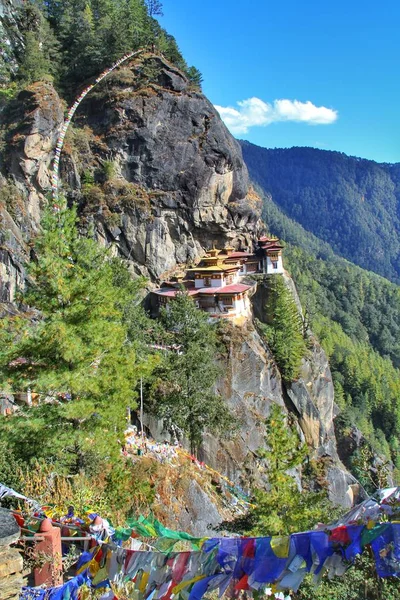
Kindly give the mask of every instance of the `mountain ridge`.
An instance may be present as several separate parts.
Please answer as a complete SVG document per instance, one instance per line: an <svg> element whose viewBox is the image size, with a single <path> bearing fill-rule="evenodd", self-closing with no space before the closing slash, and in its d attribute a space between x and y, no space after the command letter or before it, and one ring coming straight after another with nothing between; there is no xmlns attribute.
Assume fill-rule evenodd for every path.
<svg viewBox="0 0 400 600"><path fill-rule="evenodd" d="M400 164L377 163L368 159L351 158L342 153L305 147L295 147L287 149L272 149L262 148L248 142L240 141L243 155L251 177L283 212L286 216L295 220L308 231L330 245L333 251L364 268L374 271L395 282L400 282Z"/></svg>

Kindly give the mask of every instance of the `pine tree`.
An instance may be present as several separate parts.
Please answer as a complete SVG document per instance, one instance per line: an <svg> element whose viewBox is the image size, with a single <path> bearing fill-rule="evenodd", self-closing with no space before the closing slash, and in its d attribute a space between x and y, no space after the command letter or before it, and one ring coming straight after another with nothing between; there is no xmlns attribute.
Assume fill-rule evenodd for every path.
<svg viewBox="0 0 400 600"><path fill-rule="evenodd" d="M74 97L78 86L88 79L98 74L127 52L145 48L157 49L169 60L186 73L195 86L199 86L202 77L195 68L189 69L180 51L174 38L165 31L154 17L162 14L162 3L156 0L32 0L23 6L24 28L28 36L25 55L20 62L24 62L19 78L27 83L50 76L54 77L64 92Z"/></svg>
<svg viewBox="0 0 400 600"><path fill-rule="evenodd" d="M201 90L201 86L203 79L201 72L196 68L196 67L192 66L188 68L186 72L190 82L196 87L200 90Z"/></svg>
<svg viewBox="0 0 400 600"><path fill-rule="evenodd" d="M254 493L254 507L250 510L249 519L251 525L247 533L254 535L279 535L302 531L312 528L319 520L332 519L324 493L300 492L294 477L294 473L289 471L300 467L307 455L307 447L301 443L298 435L288 424L280 407L274 404L266 423L266 448L258 451L259 457L265 460L265 470L270 490L257 489Z"/></svg>
<svg viewBox="0 0 400 600"><path fill-rule="evenodd" d="M281 276L270 276L268 283L268 298L266 308L266 312L268 320L268 325L259 324L261 331L265 336L281 372L282 376L285 381L290 382L298 377L302 359L306 352L306 344L303 335L303 325L301 316L293 299L292 295Z"/></svg>
<svg viewBox="0 0 400 600"><path fill-rule="evenodd" d="M170 338L178 348L178 352L166 352L163 365L158 372L158 380L153 387L153 398L156 404L155 409L167 425L181 428L190 441L194 453L201 442L202 435L205 430L228 432L234 423L221 397L215 393L214 386L220 371L217 364L218 353L215 327L208 322L206 314L198 309L186 292L181 291L162 315L162 322Z"/></svg>
<svg viewBox="0 0 400 600"><path fill-rule="evenodd" d="M21 12L21 27L24 34L24 49L20 61L20 65L18 73L18 78L24 85L43 80L51 80L57 75L59 64L59 45L47 21L37 7L33 5L27 5Z"/></svg>
<svg viewBox="0 0 400 600"><path fill-rule="evenodd" d="M138 362L134 344L129 341L128 328L124 320L124 310L127 305L124 289L116 285L113 262L109 260L105 249L99 247L93 238L79 236L76 226L76 210L63 208L60 212L47 211L42 221L43 231L36 239L35 246L36 260L28 264L29 283L26 292L20 297L24 312L0 322L0 376L3 389L9 385L13 391L22 392L29 388L41 397L42 405L29 411L30 421L21 424L23 434L28 442L30 427L33 435L41 431L39 441L43 448L37 448L37 442L26 448L28 454L35 448L39 457L46 450L57 455L56 447L61 451L64 446L68 448L77 468L82 466L86 450L103 447L103 454L107 455L116 447L118 434L125 426L126 406L134 406L135 391L139 377L151 370L151 359ZM14 440L19 438L14 431Z"/></svg>

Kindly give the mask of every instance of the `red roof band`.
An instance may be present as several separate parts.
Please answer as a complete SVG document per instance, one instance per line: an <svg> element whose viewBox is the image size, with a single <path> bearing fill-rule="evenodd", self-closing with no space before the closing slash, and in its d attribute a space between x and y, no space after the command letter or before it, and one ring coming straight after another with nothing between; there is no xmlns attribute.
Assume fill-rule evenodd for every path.
<svg viewBox="0 0 400 600"><path fill-rule="evenodd" d="M233 284L231 285L223 286L218 288L214 288L210 287L204 288L199 289L199 293L202 295L229 294L237 294L242 293L250 289L252 286L241 284Z"/></svg>
<svg viewBox="0 0 400 600"><path fill-rule="evenodd" d="M231 294L237 294L242 293L250 289L252 286L241 284L234 284L215 288L210 287L208 288L193 289L185 290L189 296L206 295ZM160 296L170 297L174 297L182 290L176 289L169 289L163 292L163 289L159 289L152 292Z"/></svg>

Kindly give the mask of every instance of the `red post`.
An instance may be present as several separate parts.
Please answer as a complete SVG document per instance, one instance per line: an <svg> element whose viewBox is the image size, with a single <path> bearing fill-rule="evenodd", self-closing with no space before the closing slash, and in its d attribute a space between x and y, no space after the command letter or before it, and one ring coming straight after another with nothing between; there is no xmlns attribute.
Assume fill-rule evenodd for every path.
<svg viewBox="0 0 400 600"><path fill-rule="evenodd" d="M45 585L49 587L63 584L62 565L61 532L60 528L53 527L50 519L47 518L42 521L39 531L34 537L44 538L35 545L35 558L38 562L38 566L34 569L34 578L35 586Z"/></svg>

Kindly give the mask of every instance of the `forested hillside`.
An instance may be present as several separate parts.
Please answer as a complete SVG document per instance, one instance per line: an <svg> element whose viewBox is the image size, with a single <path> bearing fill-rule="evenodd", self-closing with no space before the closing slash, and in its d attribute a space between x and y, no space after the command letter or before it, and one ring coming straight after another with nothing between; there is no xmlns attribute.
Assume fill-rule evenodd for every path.
<svg viewBox="0 0 400 600"><path fill-rule="evenodd" d="M34 0L23 3L13 0L9 15L5 14L1 24L4 31L4 37L10 40L8 44L3 41L4 50L0 54L0 74L1 94L7 96L20 85L46 79L53 81L58 91L68 97L75 96L79 85L89 78L97 75L126 53L145 47L156 50L182 70L198 86L201 81L201 75L195 67L189 67L183 57L174 38L161 27L155 17L162 14L162 3L156 0L132 0L128 2L121 0ZM8 82L11 87L5 87Z"/></svg>
<svg viewBox="0 0 400 600"><path fill-rule="evenodd" d="M270 149L262 148L246 142L242 142L243 155L251 177L286 215L301 224L305 229L330 245L334 252L361 266L396 282L400 282L400 165L379 164L373 161L346 156L342 153L309 148Z"/></svg>
<svg viewBox="0 0 400 600"><path fill-rule="evenodd" d="M326 261L316 258L313 254L290 245L286 247L287 267L294 278L314 332L321 342L329 357L335 384L335 400L341 410L341 422L356 423L376 449L393 459L399 467L400 404L399 335L400 303L400 289L382 278L361 269L342 260Z"/></svg>
<svg viewBox="0 0 400 600"><path fill-rule="evenodd" d="M373 272L367 271L336 255L328 244L307 231L295 221L286 216L270 197L257 188L263 200L265 220L271 232L283 238L287 243L284 251L286 267L295 281L305 312L306 320L322 344L329 357L335 385L335 400L341 411L339 422L345 427L355 423L377 451L391 457L396 465L400 466L397 440L400 433L400 330L400 287Z"/></svg>

